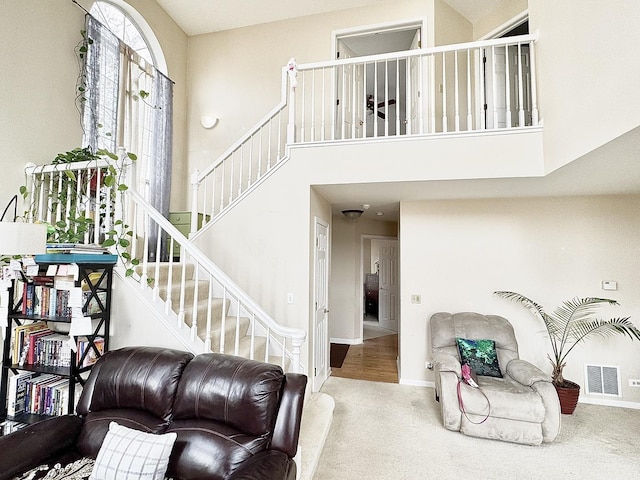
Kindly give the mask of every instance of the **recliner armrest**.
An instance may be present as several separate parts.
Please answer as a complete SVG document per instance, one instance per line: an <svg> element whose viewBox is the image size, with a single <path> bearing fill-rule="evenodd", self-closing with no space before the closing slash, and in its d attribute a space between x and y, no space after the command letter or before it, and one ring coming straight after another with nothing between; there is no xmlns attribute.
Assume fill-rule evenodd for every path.
<svg viewBox="0 0 640 480"><path fill-rule="evenodd" d="M436 373L449 372L455 373L459 378L461 375L461 366L460 362L457 357L447 353L441 352L434 352L433 360L434 370Z"/></svg>
<svg viewBox="0 0 640 480"><path fill-rule="evenodd" d="M73 449L82 426L83 420L75 415L52 417L14 432L8 435L0 437L0 480L8 480L37 466L45 463L50 459L58 457L66 451Z"/></svg>
<svg viewBox="0 0 640 480"><path fill-rule="evenodd" d="M531 386L538 381L551 382L551 378L550 375L546 374L536 366L522 359L514 359L507 364L506 373L517 382L527 386Z"/></svg>

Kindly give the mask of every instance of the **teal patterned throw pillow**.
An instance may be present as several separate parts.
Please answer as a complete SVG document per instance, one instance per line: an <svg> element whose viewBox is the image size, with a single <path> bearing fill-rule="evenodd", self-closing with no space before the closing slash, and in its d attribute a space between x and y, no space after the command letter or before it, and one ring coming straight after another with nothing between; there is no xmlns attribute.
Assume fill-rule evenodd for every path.
<svg viewBox="0 0 640 480"><path fill-rule="evenodd" d="M485 339L479 340L473 340L460 338L456 338L456 340L460 356L461 363L467 363L477 375L497 377L502 378L502 374L499 365L494 341Z"/></svg>

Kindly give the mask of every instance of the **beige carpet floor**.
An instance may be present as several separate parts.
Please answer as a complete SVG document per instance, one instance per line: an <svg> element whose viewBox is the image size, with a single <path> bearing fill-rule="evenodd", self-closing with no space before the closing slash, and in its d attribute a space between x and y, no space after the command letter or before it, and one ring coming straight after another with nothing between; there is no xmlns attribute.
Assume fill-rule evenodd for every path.
<svg viewBox="0 0 640 480"><path fill-rule="evenodd" d="M555 443L538 446L526 446L469 437L443 429L438 406L434 399L433 389L427 388L330 377L320 391L332 397L335 403L334 416L313 480L358 479L422 479L455 480L475 479L542 480L570 479L591 480L623 480L640 479L640 410L580 404L573 416L563 416L562 431Z"/></svg>

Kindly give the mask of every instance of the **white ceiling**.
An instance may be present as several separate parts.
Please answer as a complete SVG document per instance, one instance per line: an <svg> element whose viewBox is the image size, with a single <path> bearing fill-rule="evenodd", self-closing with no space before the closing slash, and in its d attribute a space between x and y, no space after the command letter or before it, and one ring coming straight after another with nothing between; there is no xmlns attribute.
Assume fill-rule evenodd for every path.
<svg viewBox="0 0 640 480"><path fill-rule="evenodd" d="M160 5L177 23L187 35L195 35L270 22L291 18L386 3L393 5L394 1L384 0L279 0L275 2L263 0L156 0ZM503 0L443 0L473 23L485 14L498 6Z"/></svg>

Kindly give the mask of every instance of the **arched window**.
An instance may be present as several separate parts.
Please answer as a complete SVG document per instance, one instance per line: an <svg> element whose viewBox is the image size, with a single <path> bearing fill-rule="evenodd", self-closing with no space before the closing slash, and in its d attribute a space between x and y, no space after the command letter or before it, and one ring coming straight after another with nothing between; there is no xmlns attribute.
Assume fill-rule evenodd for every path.
<svg viewBox="0 0 640 480"><path fill-rule="evenodd" d="M84 144L96 151L103 148L114 153L120 146L137 156L136 169L136 185L129 185L147 198L150 203L164 215L168 217L171 172L173 83L165 76L166 64L157 39L141 15L121 0L95 1L86 20L84 65L80 86L83 114Z"/></svg>

